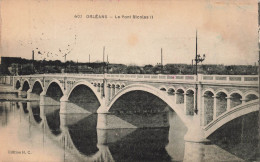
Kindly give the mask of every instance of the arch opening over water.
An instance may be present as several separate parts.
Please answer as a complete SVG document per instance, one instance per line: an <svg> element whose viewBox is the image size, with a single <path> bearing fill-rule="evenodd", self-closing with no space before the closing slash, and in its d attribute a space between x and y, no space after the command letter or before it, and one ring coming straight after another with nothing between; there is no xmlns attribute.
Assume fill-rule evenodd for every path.
<svg viewBox="0 0 260 162"><path fill-rule="evenodd" d="M90 113L96 113L97 110L100 106L101 105L99 100L95 93L93 91L90 87L84 84L77 84L72 90L68 97L69 103L69 107L70 105L71 109L76 108L80 108L85 110Z"/></svg>
<svg viewBox="0 0 260 162"><path fill-rule="evenodd" d="M30 88L28 81L24 81L22 89L22 91L28 91Z"/></svg>
<svg viewBox="0 0 260 162"><path fill-rule="evenodd" d="M21 87L21 83L18 79L16 82L16 84L15 88L18 89Z"/></svg>
<svg viewBox="0 0 260 162"><path fill-rule="evenodd" d="M109 110L109 112L120 113L120 112L125 113L131 113L131 114L135 113L139 113L160 112L165 111L165 109L167 105L163 100L153 94L149 93L149 92L138 90L134 90L136 91L131 91L124 94L117 99L113 104Z"/></svg>
<svg viewBox="0 0 260 162"><path fill-rule="evenodd" d="M259 113L257 110L256 112L252 112L248 114L243 115L230 121L223 125L210 135L208 138L211 142L221 148L228 152L229 152L246 161L250 161L257 158L257 156L259 140L258 135L259 137L258 128Z"/></svg>
<svg viewBox="0 0 260 162"><path fill-rule="evenodd" d="M64 95L62 90L59 84L55 82L52 82L48 87L46 93L46 99L45 103L46 101L48 105L58 105L60 104L60 100L63 95Z"/></svg>
<svg viewBox="0 0 260 162"><path fill-rule="evenodd" d="M112 120L120 122L120 124L115 124L122 128L124 128L124 122L126 127L130 128L161 127L168 127L169 125L168 116L168 112L170 108L167 103L157 96L151 93L145 91L139 90L134 90L123 94L113 103L109 110L114 116L109 118L115 118ZM122 124L123 125L120 125L121 122Z"/></svg>
<svg viewBox="0 0 260 162"><path fill-rule="evenodd" d="M32 93L39 95L40 95L40 94L43 90L42 86L39 81L36 81L33 86L32 91Z"/></svg>

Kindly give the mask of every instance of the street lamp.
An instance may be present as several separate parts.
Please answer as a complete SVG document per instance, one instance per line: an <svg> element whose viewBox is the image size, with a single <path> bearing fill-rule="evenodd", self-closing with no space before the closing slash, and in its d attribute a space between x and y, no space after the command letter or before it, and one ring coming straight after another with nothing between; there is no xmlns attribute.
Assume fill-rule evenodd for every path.
<svg viewBox="0 0 260 162"><path fill-rule="evenodd" d="M198 78L198 71L197 67L198 63L202 62L204 61L206 56L205 55L204 53L202 57L201 55L197 53L197 29L196 31L196 53L194 61L195 61L195 72L196 76L195 91L195 107L194 111L197 115L198 111L198 102L197 104L198 96L198 84L197 86Z"/></svg>

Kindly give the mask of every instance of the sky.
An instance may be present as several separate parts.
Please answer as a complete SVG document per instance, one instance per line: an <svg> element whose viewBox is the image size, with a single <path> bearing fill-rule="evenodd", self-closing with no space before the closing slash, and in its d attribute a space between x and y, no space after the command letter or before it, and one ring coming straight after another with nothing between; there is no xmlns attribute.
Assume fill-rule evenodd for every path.
<svg viewBox="0 0 260 162"><path fill-rule="evenodd" d="M66 53L66 60L70 60L82 62L88 62L90 57L90 62L103 61L103 49L107 60L107 54L110 63L117 63L143 65L148 64L154 65L161 62L161 47L163 56L163 64L172 63L186 63L190 65L195 56L196 29L198 36L198 54L206 54L203 64L223 64L227 65L234 64L254 65L258 58L258 25L257 0L229 0L227 1L219 0L119 0L20 0L0 0L1 18L0 34L1 38L0 56L32 58L32 50L35 50L35 60L65 60L64 56ZM153 16L153 19L133 19L133 15ZM108 17L98 19L86 18L86 15L97 15L105 15ZM131 16L131 19L126 19L121 16ZM82 15L82 18L75 18L75 15ZM115 18L119 16L122 18Z"/></svg>

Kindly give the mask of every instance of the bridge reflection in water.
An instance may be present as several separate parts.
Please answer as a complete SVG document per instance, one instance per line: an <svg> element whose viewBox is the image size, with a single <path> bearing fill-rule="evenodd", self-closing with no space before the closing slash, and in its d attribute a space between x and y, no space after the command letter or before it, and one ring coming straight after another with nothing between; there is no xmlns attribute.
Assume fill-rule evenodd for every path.
<svg viewBox="0 0 260 162"><path fill-rule="evenodd" d="M88 113L82 114L59 114L59 106L41 105L37 102L20 103L10 102L2 102L0 105L0 121L3 132L0 135L7 134L11 137L4 139L10 142L15 139L13 133L9 135L5 128L9 128L20 136L12 145L17 145L19 148L19 143L26 143L30 146L32 154L28 158L43 160L48 158L42 155L49 155L58 161L159 161L204 161L213 160L218 161L222 160L227 161L256 160L257 140L257 131L251 131L256 130L258 117L256 111L232 121L214 133L209 138L213 144L208 144L188 142L183 141L187 129L174 111L167 111L168 127L152 128L112 129L98 129L97 126L99 114ZM109 115L116 118L124 118L125 114L118 113ZM142 116L148 116L140 112L133 115ZM127 122L136 127L134 120ZM160 107L161 110L167 110L167 106L163 108ZM8 155L3 156L8 160ZM137 117L136 120L142 120ZM16 127L12 127L15 123ZM39 148L39 153L36 152Z"/></svg>
<svg viewBox="0 0 260 162"><path fill-rule="evenodd" d="M173 110L180 118L187 129L184 139L191 142L208 142L209 136L227 123L242 116L259 110L258 76L254 75L205 75L199 74L198 76L192 75L162 75L120 74L39 74L35 75L16 76L11 77L14 90L18 92L19 95L31 100L40 99L40 105L55 105L60 106L59 114L86 113L98 113L97 128L102 129L133 128L160 127L169 127L167 112ZM198 110L198 113L194 113L194 110Z"/></svg>

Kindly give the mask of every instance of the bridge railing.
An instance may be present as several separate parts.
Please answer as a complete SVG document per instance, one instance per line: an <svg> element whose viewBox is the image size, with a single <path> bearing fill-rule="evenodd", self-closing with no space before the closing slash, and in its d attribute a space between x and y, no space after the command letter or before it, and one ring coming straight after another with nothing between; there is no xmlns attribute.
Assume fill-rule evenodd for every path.
<svg viewBox="0 0 260 162"><path fill-rule="evenodd" d="M258 79L260 78L256 75L199 75L199 81L205 82L220 83L234 83L253 84L258 84Z"/></svg>
<svg viewBox="0 0 260 162"><path fill-rule="evenodd" d="M159 81L183 81L187 80L191 81L195 81L196 77L192 75L159 75L141 74L106 74L105 78L106 77L108 79L114 79L131 80L142 80Z"/></svg>
<svg viewBox="0 0 260 162"><path fill-rule="evenodd" d="M100 79L107 78L105 79L124 80L143 80L143 81L147 80L151 81L174 82L179 82L177 81L184 82L196 82L196 76L194 75L164 75L158 74L160 75L142 74L80 74L62 73L58 73L56 74L41 74L29 75L17 76L20 77L27 77L31 78L36 77L66 77L83 78ZM216 84L220 83L226 84L224 83L231 84L250 84L257 85L259 79L258 75L206 75L198 74L198 81L204 83L210 83L208 84L216 83Z"/></svg>
<svg viewBox="0 0 260 162"><path fill-rule="evenodd" d="M105 77L107 79L112 79L131 80L151 80L170 81L186 81L184 80L195 81L196 79L197 78L193 75L159 75L141 74L78 74L62 73L59 73L55 74L46 74L28 75L24 75L21 77L31 77L29 78L37 77L69 77L82 78L86 78L101 79ZM20 77L22 76L17 76Z"/></svg>

